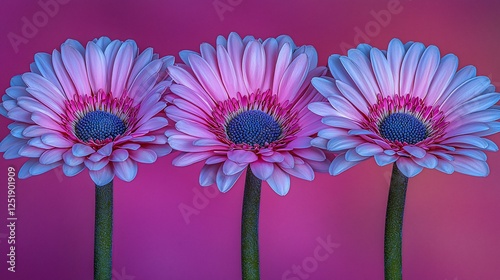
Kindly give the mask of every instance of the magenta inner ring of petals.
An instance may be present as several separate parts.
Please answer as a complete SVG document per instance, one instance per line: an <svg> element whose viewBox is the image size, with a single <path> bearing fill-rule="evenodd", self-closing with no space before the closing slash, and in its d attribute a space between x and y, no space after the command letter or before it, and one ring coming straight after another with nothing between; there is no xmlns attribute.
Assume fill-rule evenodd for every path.
<svg viewBox="0 0 500 280"><path fill-rule="evenodd" d="M407 144L413 145L417 144L422 147L436 142L444 136L448 123L444 114L439 108L431 105L426 105L425 100L410 94L403 95L383 96L378 94L376 103L369 107L369 112L363 122L362 127L376 133L380 138L385 140L391 147L400 149Z"/></svg>

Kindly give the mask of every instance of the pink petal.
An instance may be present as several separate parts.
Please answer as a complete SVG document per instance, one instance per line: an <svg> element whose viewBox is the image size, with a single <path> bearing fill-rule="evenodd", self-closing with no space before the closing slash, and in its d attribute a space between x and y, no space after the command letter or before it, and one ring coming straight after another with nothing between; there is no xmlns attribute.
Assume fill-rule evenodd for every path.
<svg viewBox="0 0 500 280"><path fill-rule="evenodd" d="M66 98L64 94L53 84L42 76L32 73L26 73L21 76L28 86L27 91L40 102L58 114L62 114L64 109L64 101Z"/></svg>
<svg viewBox="0 0 500 280"><path fill-rule="evenodd" d="M248 164L239 164L234 162L230 160L226 160L223 165L222 168L222 170L224 174L229 176L234 175L241 172L246 168Z"/></svg>
<svg viewBox="0 0 500 280"><path fill-rule="evenodd" d="M251 41L246 47L244 51L242 63L243 76L243 80L245 84L248 93L253 93L259 90L267 90L262 88L263 80L264 82L266 60L265 53L263 46L257 41Z"/></svg>
<svg viewBox="0 0 500 280"><path fill-rule="evenodd" d="M63 165L62 169L64 174L67 176L74 176L78 174L85 169L85 165L83 164L82 164L75 166L71 166L64 164Z"/></svg>
<svg viewBox="0 0 500 280"><path fill-rule="evenodd" d="M279 162L283 162L285 158L283 154L279 152L273 152L269 155L263 156L261 156L262 160L266 161L267 162L274 162L272 163Z"/></svg>
<svg viewBox="0 0 500 280"><path fill-rule="evenodd" d="M86 65L87 74L89 79L89 82L93 92L96 93L100 90L106 90L107 87L106 82L106 74L106 60L102 49L97 46L94 42L89 42L86 47L85 59Z"/></svg>
<svg viewBox="0 0 500 280"><path fill-rule="evenodd" d="M217 74L214 73L212 69L206 61L198 55L190 55L188 58L190 62L192 69L196 76L198 81L203 87L204 91L211 95L216 101L223 101L227 99L228 95L222 85L222 81L220 79ZM190 80L189 84L192 89L198 89L200 85L192 87L192 83ZM183 85L183 80L179 82Z"/></svg>
<svg viewBox="0 0 500 280"><path fill-rule="evenodd" d="M126 160L121 162L113 162L114 171L116 176L121 179L127 182L131 181L136 177L138 168L137 163L129 158L129 159Z"/></svg>
<svg viewBox="0 0 500 280"><path fill-rule="evenodd" d="M285 43L280 49L275 67L274 74L274 79L272 85L273 85L272 92L277 93L279 92L280 81L281 81L284 74L289 65L292 60L292 49L290 45L291 44ZM280 102L284 100L285 99L281 100L281 98L284 96L280 95L280 100L279 99Z"/></svg>
<svg viewBox="0 0 500 280"><path fill-rule="evenodd" d="M265 59L266 65L265 69L264 80L261 87L261 90L267 90L272 88L272 84L274 75L274 72L278 56L278 46L277 41L273 38L269 38L264 41L263 46L266 55Z"/></svg>
<svg viewBox="0 0 500 280"><path fill-rule="evenodd" d="M130 77L135 77L135 80L129 80L126 86L128 88L132 87L131 86L143 70L155 59L154 56L153 49L151 48L147 48L139 54L139 56L135 59L133 67L131 71L130 72ZM156 71L151 71L150 74L154 73L155 77L159 69ZM157 65L155 65L154 69L156 69ZM153 69L148 69L151 70Z"/></svg>
<svg viewBox="0 0 500 280"><path fill-rule="evenodd" d="M356 86L359 88L360 92L370 104L374 104L375 97L379 90L374 80L373 74L370 71L366 73L361 70L359 65L353 62L350 58L346 57L340 57L339 59L341 63L345 69ZM349 79L347 81L349 84ZM351 86L354 88L354 85ZM342 81L346 82L346 80Z"/></svg>
<svg viewBox="0 0 500 280"><path fill-rule="evenodd" d="M442 58L431 83L425 100L426 104L431 105L435 105L437 100L438 100L445 90L450 82L452 81L453 77L456 72L458 65L458 59L455 55L451 54L447 54Z"/></svg>
<svg viewBox="0 0 500 280"><path fill-rule="evenodd" d="M110 157L110 161L116 162L120 162L124 161L129 158L129 153L127 149L117 149L113 151ZM132 149L131 151L133 151Z"/></svg>
<svg viewBox="0 0 500 280"><path fill-rule="evenodd" d="M258 179L263 180L267 180L272 174L275 168L275 167L273 163L258 161L260 162L254 162L250 164L251 170L252 172Z"/></svg>
<svg viewBox="0 0 500 280"><path fill-rule="evenodd" d="M227 43L227 49L232 62L234 66L236 72L236 76L238 80L237 85L239 86L238 91L243 94L245 91L245 86L243 81L242 66L242 61L244 49L244 45L239 35L233 32L228 36Z"/></svg>
<svg viewBox="0 0 500 280"><path fill-rule="evenodd" d="M474 159L466 156L457 155L451 163L453 165L456 172L462 173L467 175L484 177L488 175L490 171L488 166L486 162L481 160Z"/></svg>
<svg viewBox="0 0 500 280"><path fill-rule="evenodd" d="M428 92L431 83L440 63L440 54L439 49L435 46L432 45L425 49L420 60L415 76L415 81L419 81L414 85L414 88L412 96L416 96L424 100Z"/></svg>
<svg viewBox="0 0 500 280"><path fill-rule="evenodd" d="M284 169L284 171L295 177L310 181L314 180L314 170L309 164L305 163L303 164L297 164L293 167L295 168L288 169Z"/></svg>
<svg viewBox="0 0 500 280"><path fill-rule="evenodd" d="M113 150L113 142L110 142L98 150L97 153L98 153L104 156L110 156Z"/></svg>
<svg viewBox="0 0 500 280"><path fill-rule="evenodd" d="M302 158L303 158L315 161L322 161L326 159L324 152L319 149L310 147L312 148L304 149L297 149L293 151L294 154Z"/></svg>
<svg viewBox="0 0 500 280"><path fill-rule="evenodd" d="M395 87L395 94L400 94L399 86L400 84L400 71L405 52L405 49L402 43L399 39L392 39L389 44L387 54L387 58L392 74L393 79L393 83Z"/></svg>
<svg viewBox="0 0 500 280"><path fill-rule="evenodd" d="M77 143L72 146L72 151L73 155L78 156L76 157L81 157L89 155L95 152L94 149L86 145L78 143Z"/></svg>
<svg viewBox="0 0 500 280"><path fill-rule="evenodd" d="M208 43L202 43L200 47L200 52L201 56L208 64L213 71L217 72L218 67L217 66L217 57L216 52L213 46Z"/></svg>
<svg viewBox="0 0 500 280"><path fill-rule="evenodd" d="M423 158L426 154L426 150L423 149L417 146L407 146L409 145L403 147L403 149L409 153L411 155L418 158Z"/></svg>
<svg viewBox="0 0 500 280"><path fill-rule="evenodd" d="M106 165L105 167L99 170L89 170L89 174L91 178L96 185L97 186L103 186L109 183L113 180L114 176L113 170L110 165Z"/></svg>
<svg viewBox="0 0 500 280"><path fill-rule="evenodd" d="M298 137L290 142L287 146L287 150L292 149L302 149L311 147L311 142L312 138L310 137Z"/></svg>
<svg viewBox="0 0 500 280"><path fill-rule="evenodd" d="M104 167L108 165L109 161L109 159L107 158L103 158L103 159L95 161L93 161L89 159L85 159L84 162L85 165L89 170L94 171L103 169Z"/></svg>
<svg viewBox="0 0 500 280"><path fill-rule="evenodd" d="M67 150L62 156L63 159L66 165L74 167L73 166L81 165L84 161L84 158L82 157L77 157L73 155L72 150Z"/></svg>
<svg viewBox="0 0 500 280"><path fill-rule="evenodd" d="M157 159L157 154L153 151L148 149L142 148L141 149L133 151L133 150L129 152L129 154L130 158L138 162L143 163L152 163L156 161Z"/></svg>
<svg viewBox="0 0 500 280"><path fill-rule="evenodd" d="M199 182L201 186L209 186L215 183L216 182L216 178L217 172L219 169L220 165L216 164L212 164L208 165L208 164L203 166L200 172Z"/></svg>
<svg viewBox="0 0 500 280"><path fill-rule="evenodd" d="M111 79L111 93L116 97L121 97L124 91L134 59L134 44L126 40L120 47L116 55L113 65Z"/></svg>
<svg viewBox="0 0 500 280"><path fill-rule="evenodd" d="M423 167L418 165L414 161L409 158L404 157L400 157L396 162L398 168L405 176L410 178L415 176L420 173L423 169Z"/></svg>
<svg viewBox="0 0 500 280"><path fill-rule="evenodd" d="M58 88L60 92L63 92L62 88L55 73L55 71L52 64L52 58L50 54L46 53L38 53L34 55L35 61L37 67L40 72L40 74L48 80Z"/></svg>
<svg viewBox="0 0 500 280"><path fill-rule="evenodd" d="M421 56L425 49L424 45L421 43L413 43L406 53L402 63L401 72L400 89L399 94L403 95L411 93L414 85L416 69Z"/></svg>
<svg viewBox="0 0 500 280"><path fill-rule="evenodd" d="M332 107L326 102L315 102L308 105L308 109L314 113L320 116L327 116L335 113Z"/></svg>
<svg viewBox="0 0 500 280"><path fill-rule="evenodd" d="M62 132L66 131L61 127L61 125L55 122L51 119L47 115L40 112L33 112L31 115L31 120L35 123L43 127ZM11 118L11 116L9 113L9 118ZM10 113L14 111L9 112Z"/></svg>
<svg viewBox="0 0 500 280"><path fill-rule="evenodd" d="M308 64L307 56L305 54L301 54L291 63L284 73L279 85L279 101L283 103L286 99L292 101L296 99L298 91L307 76Z"/></svg>
<svg viewBox="0 0 500 280"><path fill-rule="evenodd" d="M215 138L215 135L211 132L210 132L208 127L199 123L186 120L181 120L176 123L175 126L178 130L189 135L199 138L206 138L211 139Z"/></svg>
<svg viewBox="0 0 500 280"><path fill-rule="evenodd" d="M452 174L455 170L454 166L453 165L450 161L446 160L444 160L438 159L438 164L436 167L437 170L447 174Z"/></svg>
<svg viewBox="0 0 500 280"><path fill-rule="evenodd" d="M229 159L237 163L250 163L255 161L259 159L258 158L256 154L250 151L240 150L231 150L233 151L228 151L227 155Z"/></svg>
<svg viewBox="0 0 500 280"><path fill-rule="evenodd" d="M290 176L279 168L275 168L272 175L266 180L267 182L270 186L277 194L281 196L285 196L288 192L290 188Z"/></svg>
<svg viewBox="0 0 500 280"><path fill-rule="evenodd" d="M46 151L41 155L39 161L41 162L40 163L48 165L51 164L55 163L62 160L62 156L66 149L52 149Z"/></svg>
<svg viewBox="0 0 500 280"><path fill-rule="evenodd" d="M368 104L361 94L355 89L353 88L349 85L348 84L341 81L337 81L336 84L338 88L345 98L359 110L364 114L368 115L369 113Z"/></svg>
<svg viewBox="0 0 500 280"><path fill-rule="evenodd" d="M69 44L64 43L61 47L61 53L62 61L72 81L75 86L77 92L81 95L87 95L91 93L91 89L88 81L89 81L85 65L84 59L82 55L79 51Z"/></svg>
<svg viewBox="0 0 500 280"><path fill-rule="evenodd" d="M389 96L393 96L395 92L395 88L393 74L388 60L381 51L373 47L370 51L370 57L373 68L374 73L382 95L386 97ZM375 101L374 99L370 101Z"/></svg>
<svg viewBox="0 0 500 280"><path fill-rule="evenodd" d="M29 169L29 173L34 176L42 174L51 170L61 165L61 162L56 162L51 164L45 165L46 164L37 163L33 164Z"/></svg>
<svg viewBox="0 0 500 280"><path fill-rule="evenodd" d="M187 166L204 160L212 156L214 154L211 152L206 152L202 153L182 153L175 158L171 163L175 166Z"/></svg>
<svg viewBox="0 0 500 280"><path fill-rule="evenodd" d="M222 166L221 166L218 171L216 177L216 183L220 191L224 193L230 190L242 173L243 172L238 173L234 175L225 175L222 170Z"/></svg>
<svg viewBox="0 0 500 280"><path fill-rule="evenodd" d="M72 99L73 97L77 92L75 87L62 61L61 55L59 51L55 50L52 53L52 63L54 67L54 70L61 85L64 90L65 91L63 91L67 99Z"/></svg>
<svg viewBox="0 0 500 280"><path fill-rule="evenodd" d="M351 161L347 161L345 158L345 154L343 153L338 155L337 156L332 162L329 168L329 173L332 175L338 175L347 170L353 167L359 163L359 161L354 161L356 162Z"/></svg>
<svg viewBox="0 0 500 280"><path fill-rule="evenodd" d="M221 76L222 81L229 96L230 97L235 97L239 87L238 84L238 79L236 75L236 71L229 55L226 49L220 45L217 45L217 49L218 65Z"/></svg>
<svg viewBox="0 0 500 280"><path fill-rule="evenodd" d="M412 157L413 161L419 165L426 168L433 169L438 165L438 161L437 157L429 153L427 153L424 157L420 158Z"/></svg>
<svg viewBox="0 0 500 280"><path fill-rule="evenodd" d="M202 146L194 145L193 142L197 140L198 140L198 138L186 135L173 135L168 138L168 142L171 147L176 150L186 152L202 152L209 151L213 149L211 146Z"/></svg>
<svg viewBox="0 0 500 280"><path fill-rule="evenodd" d="M61 135L59 134L52 133L48 134L41 135L41 139L44 144L54 147L59 148L67 148L72 147L73 143L73 142L66 139Z"/></svg>

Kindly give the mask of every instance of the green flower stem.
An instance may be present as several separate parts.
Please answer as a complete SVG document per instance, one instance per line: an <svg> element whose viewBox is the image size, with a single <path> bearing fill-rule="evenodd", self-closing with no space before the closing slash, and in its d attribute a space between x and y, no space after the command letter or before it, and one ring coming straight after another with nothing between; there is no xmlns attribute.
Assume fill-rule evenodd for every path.
<svg viewBox="0 0 500 280"><path fill-rule="evenodd" d="M384 242L384 257L385 279L388 280L402 280L402 233L404 212L406 192L409 178L402 174L395 162L393 167L386 213L385 237Z"/></svg>
<svg viewBox="0 0 500 280"><path fill-rule="evenodd" d="M247 168L243 203L241 236L242 276L242 280L256 280L260 279L259 260L258 228L261 187L262 181L255 176L249 167Z"/></svg>
<svg viewBox="0 0 500 280"><path fill-rule="evenodd" d="M113 218L113 181L103 186L96 185L95 208L95 224L94 247L94 280L111 280L112 276L112 240Z"/></svg>

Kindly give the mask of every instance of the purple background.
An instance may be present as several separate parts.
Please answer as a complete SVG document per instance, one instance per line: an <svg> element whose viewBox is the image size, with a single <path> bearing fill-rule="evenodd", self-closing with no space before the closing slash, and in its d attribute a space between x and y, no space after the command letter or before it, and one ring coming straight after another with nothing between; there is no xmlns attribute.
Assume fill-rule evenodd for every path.
<svg viewBox="0 0 500 280"><path fill-rule="evenodd" d="M442 55L453 51L460 59L460 66L475 64L479 75L487 76L500 88L500 3L496 1L413 1L409 0L305 1L224 0L214 1L132 1L60 0L57 10L49 15L35 1L3 1L0 13L0 89L6 89L12 76L28 71L35 53L58 48L65 39L74 38L84 42L103 35L116 39L134 38L141 49L151 46L161 55L177 55L181 49L198 50L201 42L214 43L217 35L227 36L231 31L263 38L288 34L299 44L312 44L318 49L320 64L325 65L331 53L346 53L342 46L366 42L384 50L392 37L438 45ZM202 199L195 194L205 191L198 184L199 165L179 169L171 165L174 154L159 159L154 165L140 165L138 175L132 183L115 181L114 280L197 279L240 279L240 224L243 184L242 179L226 194L218 194L213 186L208 189L210 198ZM262 279L383 279L383 234L390 167L379 167L371 160L337 177L319 173L312 183L293 178L291 190L286 197L279 197L264 182L262 195L260 230ZM492 280L500 278L500 153L489 153L490 177L476 178L459 174L447 175L426 169L409 183L404 228L403 261L405 279ZM66 178L59 169L29 179L17 181L16 273L7 272L7 204L7 167L12 166L19 170L24 160L7 161L2 158L0 162L0 279L91 279L93 268L93 219L94 187L86 171L73 178ZM338 246L320 261L314 260L318 239L328 238ZM295 278L282 276L295 265L301 266L304 274ZM8 120L0 117L0 138L6 137ZM16 46L10 43L9 34L25 37L24 42ZM178 207L192 207L197 213L184 218ZM227 10L219 15L212 3L229 5ZM22 31L26 20L37 25L36 30ZM491 138L500 144L500 134Z"/></svg>

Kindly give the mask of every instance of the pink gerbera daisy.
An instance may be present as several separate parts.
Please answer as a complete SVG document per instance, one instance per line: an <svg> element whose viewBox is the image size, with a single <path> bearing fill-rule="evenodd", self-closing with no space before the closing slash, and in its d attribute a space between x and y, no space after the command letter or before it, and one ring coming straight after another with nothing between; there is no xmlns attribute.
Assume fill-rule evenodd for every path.
<svg viewBox="0 0 500 280"><path fill-rule="evenodd" d="M347 56L333 55L329 58L329 66L332 76L312 79L314 87L330 102L317 102L309 105L310 110L323 117L321 121L329 126L318 133L318 137L313 140L313 145L337 153L330 167L330 174L337 175L367 159L374 158L377 164L381 166L394 163L390 186L386 216L384 258L386 279L402 279L402 236L404 209L408 179L418 174L425 168L438 170L449 174L457 172L475 176L487 176L489 172L485 151L498 151L497 144L484 137L500 131L500 109L494 104L500 100L500 95L486 76L476 76L476 69L471 65L458 70L458 58L452 54L441 57L437 46L426 47L421 43L410 42L404 45L399 39L392 39L386 52L365 44L349 51Z"/></svg>
<svg viewBox="0 0 500 280"><path fill-rule="evenodd" d="M206 186L216 183L220 191L225 192L229 190L248 166L258 179L267 181L273 190L280 195L286 195L290 186L290 175L309 180L314 179L314 171L326 171L329 163L321 149L311 146L310 141L323 126L320 121L320 117L310 112L306 106L311 102L323 100L310 84L311 78L325 74L326 68L317 66L317 53L312 46L297 47L289 36L283 36L261 40L249 36L242 39L235 33L231 33L228 38L218 37L216 47L206 43L201 45L201 54L190 51L182 51L180 55L185 64L169 67L170 74L175 82L171 88L172 93L166 99L172 104L166 108L166 115L175 122L175 128L167 131L169 145L182 153L172 162L177 166L185 166L201 161L206 161L200 175L200 184Z"/></svg>
<svg viewBox="0 0 500 280"><path fill-rule="evenodd" d="M161 58L149 48L140 53L135 42L130 39L124 42L103 37L90 42L84 47L76 40L68 40L61 45L61 51L55 50L51 54L39 53L35 55L35 61L31 66L31 71L15 77L11 80L11 87L7 89L0 107L1 114L15 121L9 126L11 133L0 143L0 149L7 159L22 157L30 158L23 166L19 173L20 179L40 174L62 165L63 173L72 177L87 168L93 181L99 186L105 185L112 181L115 175L122 180L131 181L137 174L137 162L152 163L160 156L167 155L171 151L164 133L168 119L156 115L166 107L163 94L171 82L167 77L166 68L175 61L171 56Z"/></svg>
<svg viewBox="0 0 500 280"><path fill-rule="evenodd" d="M382 51L365 44L349 51L348 56L332 55L329 60L329 67L333 77L314 78L312 82L318 91L330 101L310 104L310 110L323 117L322 122L330 126L319 132L319 137L312 142L314 146L338 153L338 157L331 164L329 173L336 175L371 157L381 166L395 162L397 166L406 177L413 177L425 168L434 169L450 174L456 172L477 176L486 176L489 172L484 151L497 151L498 147L494 142L484 137L498 132L500 127L497 121L500 117L500 110L494 105L500 98L487 77L477 76L475 66L466 66L457 72L458 58L451 53L441 58L439 50L436 46L425 47L422 43L410 42L404 45L397 38L390 42L388 51Z"/></svg>

